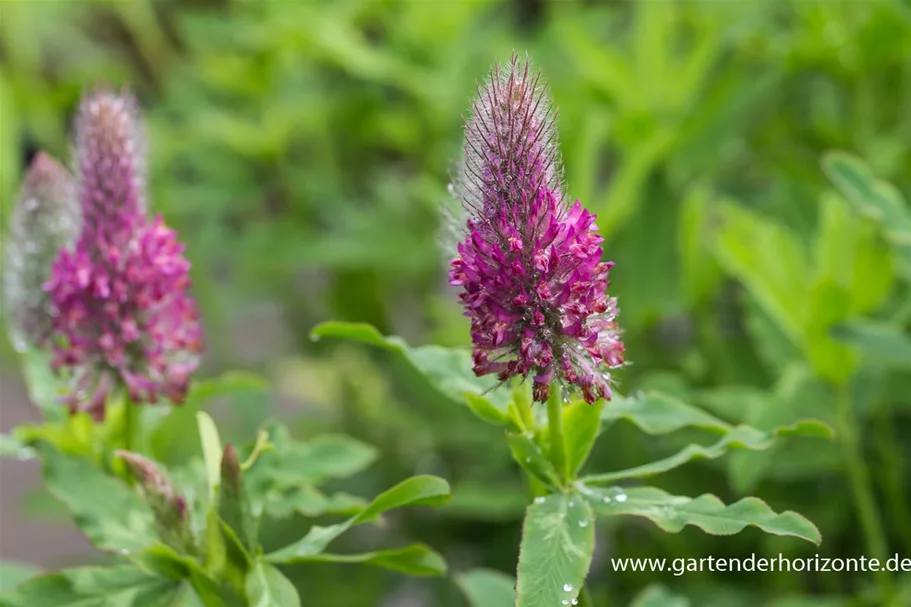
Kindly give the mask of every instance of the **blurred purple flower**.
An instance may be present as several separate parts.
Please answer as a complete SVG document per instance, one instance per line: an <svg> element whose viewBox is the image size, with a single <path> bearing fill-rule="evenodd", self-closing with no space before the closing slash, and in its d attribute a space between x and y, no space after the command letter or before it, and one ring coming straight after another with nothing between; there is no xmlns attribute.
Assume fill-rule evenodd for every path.
<svg viewBox="0 0 911 607"><path fill-rule="evenodd" d="M496 373L502 382L514 376L533 377L533 397L538 402L547 401L553 380L579 389L587 402L611 398L610 370L623 364L624 347L619 338L616 299L606 297L611 262L602 262L602 240L592 215L577 201L570 206L563 192L555 129L555 113L540 74L516 56L503 68L495 67L472 107L472 114L466 125L463 162L453 190L464 211L466 230L457 248L458 257L451 262L450 284L461 288L460 299L471 322L474 368L476 375Z"/></svg>
<svg viewBox="0 0 911 607"><path fill-rule="evenodd" d="M3 281L3 302L7 317L6 322L12 344L20 352L34 346L41 347L46 345L51 333L51 308L48 294L41 288L49 277L51 264L61 249L71 247L79 231L79 212L73 179L69 172L51 156L39 151L29 166L16 204L12 212L9 228L9 234L4 247Z"/></svg>
<svg viewBox="0 0 911 607"><path fill-rule="evenodd" d="M74 370L76 382L67 404L74 410L83 409L102 419L107 396L114 387L125 386L134 402L154 403L162 396L180 404L186 394L190 374L196 367L203 347L201 329L195 303L186 293L190 285L189 266L175 232L166 227L159 216L150 221L145 214L144 185L138 111L131 96L100 92L84 98L76 122L75 147L79 201L82 211L82 228L73 251L62 251L53 266L47 286L55 311L53 324L57 339L53 365Z"/></svg>

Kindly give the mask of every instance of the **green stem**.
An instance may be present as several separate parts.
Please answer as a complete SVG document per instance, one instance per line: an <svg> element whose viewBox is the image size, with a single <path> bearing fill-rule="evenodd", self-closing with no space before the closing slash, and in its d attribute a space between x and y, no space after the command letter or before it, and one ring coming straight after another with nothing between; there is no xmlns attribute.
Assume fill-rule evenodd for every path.
<svg viewBox="0 0 911 607"><path fill-rule="evenodd" d="M135 445L136 417L138 410L137 406L126 396L123 400L124 408L123 416L124 414L123 438L124 450L129 451L134 450Z"/></svg>
<svg viewBox="0 0 911 607"><path fill-rule="evenodd" d="M579 602L578 607L594 607L594 603L592 599L591 595L588 589L587 585L583 585L578 598Z"/></svg>
<svg viewBox="0 0 911 607"><path fill-rule="evenodd" d="M566 480L567 476L566 463L566 455L563 424L562 409L562 389L557 383L551 386L550 395L547 402L548 424L550 448L550 458L562 480Z"/></svg>
<svg viewBox="0 0 911 607"><path fill-rule="evenodd" d="M837 404L837 426L854 501L859 517L868 552L883 563L887 560L887 543L868 470L862 454L860 440L856 431L857 421L853 414L849 383L838 387ZM883 594L880 598L884 600L891 594L891 579L887 573L883 573L878 576Z"/></svg>
<svg viewBox="0 0 911 607"><path fill-rule="evenodd" d="M876 420L876 430L877 444L882 463L879 467L881 482L899 535L905 544L911 546L911 505L904 490L905 466L900 448L897 442L893 426L893 411L888 398L884 398L880 406Z"/></svg>

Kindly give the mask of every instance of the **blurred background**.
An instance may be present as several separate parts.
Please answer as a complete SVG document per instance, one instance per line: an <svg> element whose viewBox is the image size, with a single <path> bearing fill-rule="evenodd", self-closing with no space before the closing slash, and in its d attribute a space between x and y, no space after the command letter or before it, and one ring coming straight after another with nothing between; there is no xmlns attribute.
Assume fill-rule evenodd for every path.
<svg viewBox="0 0 911 607"><path fill-rule="evenodd" d="M847 314L893 319L907 328L909 292L882 241L840 199L819 165L824 152L840 148L864 158L876 176L911 194L911 4L898 0L812 1L353 0L323 1L138 0L118 2L0 2L0 208L8 215L25 165L39 148L69 162L69 123L82 91L96 84L129 85L146 111L150 200L186 242L209 341L203 376L234 367L259 371L272 379L272 398L239 398L213 406L231 438L250 440L253 425L273 415L290 419L299 437L334 431L349 433L381 448L381 460L342 488L368 496L418 471L440 474L453 482L455 500L440 511L409 511L353 538L366 546L420 540L442 552L456 571L477 565L514 572L526 491L499 432L435 393L406 365L381 352L339 343L310 343L308 331L328 319L364 321L418 344L468 345L467 325L445 280L447 264L438 251L439 209L461 147L461 125L479 78L514 51L528 52L549 80L557 108L568 192L598 215L607 257L617 262L610 292L618 297L630 365L620 376L619 392L660 389L730 420L770 428L804 416L834 421L832 377L851 375L861 445L879 501L890 551L911 557L911 396L911 374L849 360L844 352L801 347L789 339L788 314L811 321L822 313L800 292L820 277L851 280L842 290L859 300ZM695 605L860 605L872 581L868 574L779 573L669 574L610 571L609 556L685 557L765 555L814 556L814 546L748 529L735 537L713 538L692 528L667 536L644 521L625 519L601 526L590 581L598 605L627 605L636 592L656 580ZM696 462L654 483L689 496L709 491L730 502L749 491L778 510L797 510L818 524L823 536L821 556L861 557L866 547L850 502L841 449L833 442L807 438L768 453L738 453L716 462ZM37 466L3 461L0 528L2 557L51 569L96 558L57 505L40 490ZM466 605L450 579L413 580L371 568L317 564L289 570L307 604L410 607ZM617 470L671 453L693 436L652 438L622 423L603 435L590 466ZM0 369L0 430L32 418L11 347L4 341ZM787 311L770 307L763 288L778 278L796 280ZM193 428L169 445L174 462L195 454ZM284 521L283 536L305 531L311 520Z"/></svg>

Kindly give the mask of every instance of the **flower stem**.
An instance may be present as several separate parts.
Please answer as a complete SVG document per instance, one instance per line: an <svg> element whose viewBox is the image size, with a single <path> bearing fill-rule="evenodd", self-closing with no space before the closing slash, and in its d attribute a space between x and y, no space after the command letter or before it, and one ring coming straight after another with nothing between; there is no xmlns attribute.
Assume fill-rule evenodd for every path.
<svg viewBox="0 0 911 607"><path fill-rule="evenodd" d="M550 393L547 403L548 423L550 447L550 458L562 480L566 480L567 475L566 466L566 458L562 411L562 388L557 384L553 384Z"/></svg>
<svg viewBox="0 0 911 607"><path fill-rule="evenodd" d="M852 410L850 384L838 386L837 403L837 425L852 493L869 553L884 563L887 559L887 544L868 469L864 460L856 427L857 422ZM891 594L891 580L887 573L879 573L880 587L883 594L879 599L884 600Z"/></svg>
<svg viewBox="0 0 911 607"><path fill-rule="evenodd" d="M130 398L126 397L123 399L124 409L123 442L125 451L133 451L135 446L136 416L139 412L137 407Z"/></svg>

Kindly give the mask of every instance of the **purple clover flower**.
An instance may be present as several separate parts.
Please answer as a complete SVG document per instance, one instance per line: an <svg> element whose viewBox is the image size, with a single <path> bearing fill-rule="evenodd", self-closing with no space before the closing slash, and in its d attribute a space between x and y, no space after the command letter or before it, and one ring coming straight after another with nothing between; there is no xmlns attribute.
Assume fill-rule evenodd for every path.
<svg viewBox="0 0 911 607"><path fill-rule="evenodd" d="M74 410L83 409L102 419L107 396L115 387L124 386L134 402L154 403L162 396L180 404L185 396L191 372L196 368L203 345L199 318L194 301L186 295L190 285L189 266L175 232L166 227L159 216L150 221L145 213L142 144L137 107L131 96L100 92L84 98L76 122L75 147L79 202L82 212L82 228L73 251L63 250L53 265L50 281L45 285L55 309L53 325L57 341L52 365L74 370L75 386L66 403Z"/></svg>
<svg viewBox="0 0 911 607"><path fill-rule="evenodd" d="M623 365L624 347L619 337L616 300L606 296L612 262L602 262L602 238L597 232L595 218L576 201L570 206L562 189L562 173L557 150L555 112L540 74L515 56L506 67L495 67L474 103L470 119L466 123L463 162L452 190L466 213L466 230L457 247L458 257L451 262L449 284L461 288L460 299L471 322L474 371L479 376L495 373L502 382L514 376L533 377L533 394L535 401L546 402L553 381L578 388L588 403L611 398L610 370Z"/></svg>

